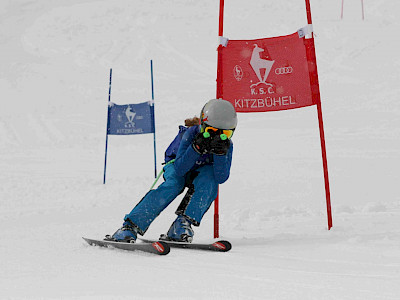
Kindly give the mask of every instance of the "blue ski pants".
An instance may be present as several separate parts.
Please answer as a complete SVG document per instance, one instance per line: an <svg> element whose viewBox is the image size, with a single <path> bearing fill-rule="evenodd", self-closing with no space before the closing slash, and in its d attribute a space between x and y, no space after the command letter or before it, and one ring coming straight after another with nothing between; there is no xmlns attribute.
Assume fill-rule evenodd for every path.
<svg viewBox="0 0 400 300"><path fill-rule="evenodd" d="M178 195L182 193L188 182L188 178L180 176L176 174L174 165L171 164L164 167L164 181L157 189L149 191L133 209L130 213L125 216L125 221L128 220L138 227L138 232L143 235L147 230L150 225L156 218ZM207 211L216 197L218 192L218 184L214 177L214 169L212 165L204 165L195 170L190 172L196 172L197 174L193 180L189 180L192 194L185 198L177 212L177 214L183 215L189 219L195 225L199 225L204 215Z"/></svg>

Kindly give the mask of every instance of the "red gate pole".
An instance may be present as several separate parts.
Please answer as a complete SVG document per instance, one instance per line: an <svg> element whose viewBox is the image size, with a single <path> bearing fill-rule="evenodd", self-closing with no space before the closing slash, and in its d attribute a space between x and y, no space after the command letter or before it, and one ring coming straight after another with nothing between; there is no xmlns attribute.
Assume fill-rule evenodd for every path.
<svg viewBox="0 0 400 300"><path fill-rule="evenodd" d="M216 198L214 201L214 238L219 238L219 187L218 189L218 193Z"/></svg>
<svg viewBox="0 0 400 300"><path fill-rule="evenodd" d="M341 11L341 19L343 19L343 15L344 5L344 0L342 0Z"/></svg>
<svg viewBox="0 0 400 300"><path fill-rule="evenodd" d="M220 44L218 47L218 51L217 72L217 79L216 98L221 100L222 96L222 53L221 51L223 46ZM216 198L214 201L214 238L219 238L219 190L218 188L218 193ZM224 4L224 0L220 0L219 17L219 29L218 33L219 37L223 37L223 24Z"/></svg>
<svg viewBox="0 0 400 300"><path fill-rule="evenodd" d="M362 20L364 20L364 4L363 0L361 0L362 15Z"/></svg>
<svg viewBox="0 0 400 300"><path fill-rule="evenodd" d="M323 161L324 177L326 197L327 212L328 226L328 230L330 230L332 226L332 215L331 208L330 193L328 171L327 160L324 130L322 112L320 95L318 90L318 98L316 102L318 115L319 128L321 144L322 159ZM315 51L313 33L312 35L312 58L315 64L315 69L313 73L315 74L311 79L312 83L318 85L318 77ZM308 24L312 24L311 12L309 0L305 0L306 4L306 7Z"/></svg>
<svg viewBox="0 0 400 300"><path fill-rule="evenodd" d="M331 207L330 194L329 181L328 172L327 159L325 141L322 114L321 104L320 99L317 104L318 117L320 134L321 146L323 163L324 173L325 186L326 196L327 214L328 224L328 230L330 230L332 226L332 216Z"/></svg>

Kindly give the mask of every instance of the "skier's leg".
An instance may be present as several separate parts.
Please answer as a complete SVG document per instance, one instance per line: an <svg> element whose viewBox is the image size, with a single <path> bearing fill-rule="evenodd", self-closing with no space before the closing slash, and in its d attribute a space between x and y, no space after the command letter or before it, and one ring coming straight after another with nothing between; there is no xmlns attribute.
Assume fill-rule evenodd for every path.
<svg viewBox="0 0 400 300"><path fill-rule="evenodd" d="M176 212L178 216L171 226L166 235L162 235L161 238L177 241L186 242L192 242L194 233L191 225L199 226L202 218L216 197L218 190L218 185L214 178L214 171L212 166L203 166L197 170L197 175L189 185L189 189L178 208Z"/></svg>
<svg viewBox="0 0 400 300"><path fill-rule="evenodd" d="M125 221L130 221L137 229L138 233L143 235L154 220L184 189L185 179L176 175L175 168L172 164L164 167L164 176L165 182L160 185L157 189L149 191L142 199L132 210L130 213L125 216Z"/></svg>
<svg viewBox="0 0 400 300"><path fill-rule="evenodd" d="M216 197L218 193L218 184L215 180L214 175L214 171L213 166L209 165L205 165L197 170L198 174L194 179L192 185L192 196L188 198L186 208L184 203L181 208L181 212L177 211L177 214L180 214L186 217L194 226L199 226L202 219L204 215L207 211Z"/></svg>

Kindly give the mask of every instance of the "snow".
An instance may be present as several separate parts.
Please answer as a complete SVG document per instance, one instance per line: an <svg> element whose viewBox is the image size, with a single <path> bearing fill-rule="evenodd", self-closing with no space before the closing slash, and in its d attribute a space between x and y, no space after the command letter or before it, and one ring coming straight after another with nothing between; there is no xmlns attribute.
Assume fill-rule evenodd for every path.
<svg viewBox="0 0 400 300"><path fill-rule="evenodd" d="M185 118L198 114L205 101L215 97L218 1L126 1L65 0L53 1L4 0L0 5L0 89L2 93L0 115L0 229L0 299L373 299L400 299L400 197L398 192L399 172L400 104L398 40L400 2L379 0L364 3L365 21L361 20L361 3L345 1L344 18L340 19L341 1L311 1L327 148L333 215L333 229L327 230L325 196L316 108L311 107L289 111L239 115L239 124L234 136L235 147L231 178L220 187L221 237L232 241L233 249L227 253L212 253L174 249L165 257L90 247L80 237L100 238L120 227L124 216L146 194L154 179L152 135L118 137L110 135L106 185L102 185L109 71L113 67L112 102L120 104L150 101L150 58L154 62L157 142L157 162L162 162L163 153ZM249 39L289 34L306 25L305 7L303 1L225 1L224 37L235 39ZM180 197L152 225L145 237L154 238L166 231L173 219ZM195 241L212 241L213 215L211 209L196 232Z"/></svg>

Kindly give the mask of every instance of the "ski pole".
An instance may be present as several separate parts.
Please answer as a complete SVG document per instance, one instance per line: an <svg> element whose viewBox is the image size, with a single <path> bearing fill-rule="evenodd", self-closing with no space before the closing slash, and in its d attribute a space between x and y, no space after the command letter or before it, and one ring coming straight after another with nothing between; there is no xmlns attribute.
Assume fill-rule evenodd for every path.
<svg viewBox="0 0 400 300"><path fill-rule="evenodd" d="M151 191L156 184L159 179L164 172L164 168L162 168L162 169L159 173L155 180L150 188ZM166 166L175 162L175 159L173 159L167 163L165 163L165 167Z"/></svg>

